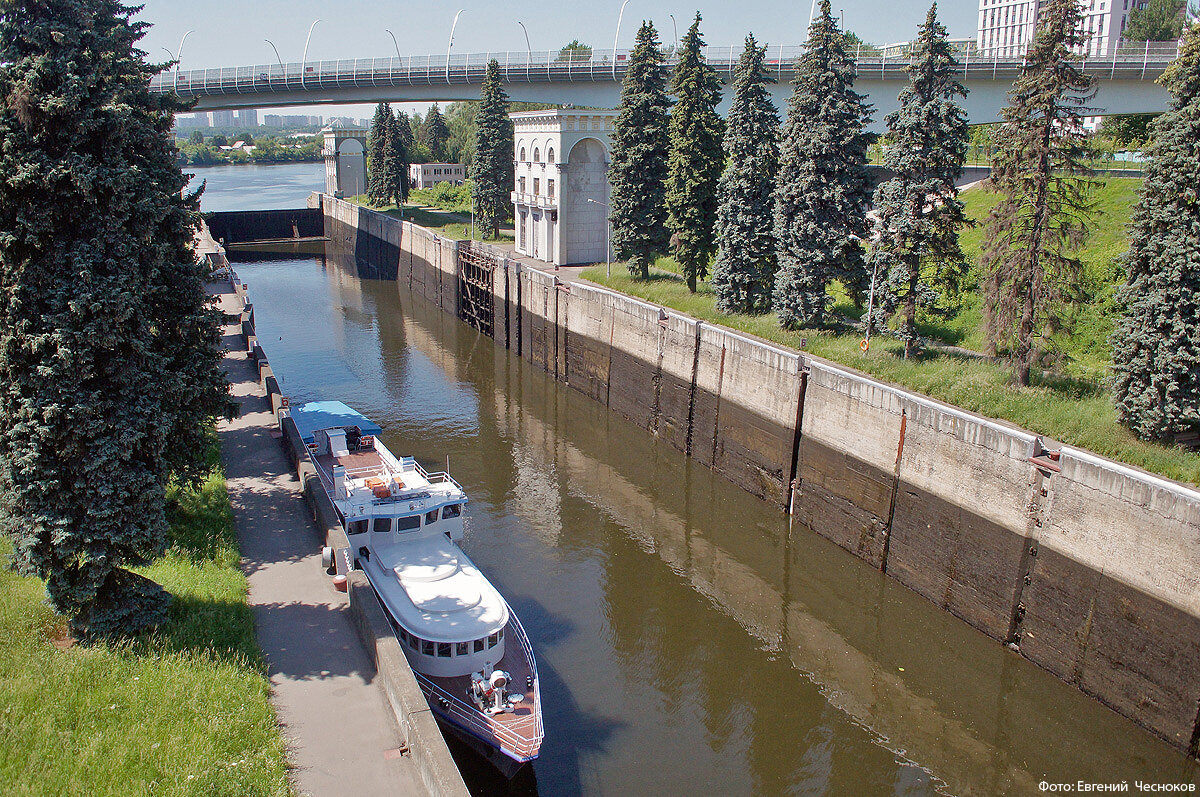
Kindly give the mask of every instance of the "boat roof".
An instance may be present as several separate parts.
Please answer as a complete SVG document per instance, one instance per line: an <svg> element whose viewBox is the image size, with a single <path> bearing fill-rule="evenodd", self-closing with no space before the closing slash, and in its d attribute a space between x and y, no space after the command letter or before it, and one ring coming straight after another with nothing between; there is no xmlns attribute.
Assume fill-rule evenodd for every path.
<svg viewBox="0 0 1200 797"><path fill-rule="evenodd" d="M383 583L373 583L402 625L421 637L437 641L466 641L485 637L504 627L509 617L507 605L499 593L459 547L440 533L432 536L373 547L371 561L379 566L384 575Z"/></svg>
<svg viewBox="0 0 1200 797"><path fill-rule="evenodd" d="M340 401L319 401L307 403L292 410L292 417L304 443L315 442L315 432L324 429L348 427L358 427L363 434L378 435L382 432L382 428L362 414Z"/></svg>

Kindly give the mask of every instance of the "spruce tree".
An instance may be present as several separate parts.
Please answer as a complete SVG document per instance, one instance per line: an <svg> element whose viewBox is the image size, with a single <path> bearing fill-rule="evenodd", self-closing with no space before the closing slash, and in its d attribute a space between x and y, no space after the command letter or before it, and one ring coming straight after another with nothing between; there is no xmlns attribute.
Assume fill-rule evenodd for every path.
<svg viewBox="0 0 1200 797"><path fill-rule="evenodd" d="M666 202L674 252L691 292L696 292L698 279L704 279L716 248L715 229L717 210L717 187L724 164L722 145L723 124L715 109L721 98L720 81L714 69L705 62L702 52L703 41L698 29L702 16L697 12L693 23L683 38L674 77L673 90L676 100L668 125L670 143L666 189Z"/></svg>
<svg viewBox="0 0 1200 797"><path fill-rule="evenodd" d="M1172 96L1169 110L1154 122L1140 201L1135 209L1130 234L1130 249L1124 260L1128 280L1117 296L1122 313L1113 337L1114 359L1114 397L1120 420L1143 439L1168 441L1181 432L1200 429L1200 207L1195 199L1200 172L1200 24L1194 24L1185 32L1178 58L1160 79Z"/></svg>
<svg viewBox="0 0 1200 797"><path fill-rule="evenodd" d="M510 195L514 185L514 133L512 120L508 117L508 98L501 84L499 64L494 59L489 62L481 92L481 99L477 117L475 153L471 168L472 187L477 223L487 237L498 238L500 223L507 217L510 206Z"/></svg>
<svg viewBox="0 0 1200 797"><path fill-rule="evenodd" d="M775 177L778 166L778 134L779 118L766 87L770 81L765 64L765 46L759 47L751 34L747 39L734 78L734 93L723 144L725 167L718 186L719 207L716 227L717 251L711 283L719 310L729 313L761 313L769 310L777 263L773 223Z"/></svg>
<svg viewBox="0 0 1200 797"><path fill-rule="evenodd" d="M387 193L385 189L385 164L387 140L390 121L394 121L389 103L382 102L377 105L368 135L367 154L368 177L367 182L367 200L373 205L378 206L387 203Z"/></svg>
<svg viewBox="0 0 1200 797"><path fill-rule="evenodd" d="M446 162L447 155L446 146L450 136L450 132L436 102L428 110L421 128L421 142L428 152L433 162L437 163Z"/></svg>
<svg viewBox="0 0 1200 797"><path fill-rule="evenodd" d="M900 337L904 340L906 358L914 352L919 340L916 328L917 305L936 311L942 292L956 290L965 272L957 234L964 221L963 203L959 200L955 181L961 176L969 137L966 115L956 99L966 95L966 90L954 75L957 68L945 27L938 22L935 2L920 28L907 71L911 82L899 94L899 109L887 115L888 141L883 164L895 175L878 186L873 200L877 214L876 235L869 258L877 276L876 295L885 311L900 310Z"/></svg>
<svg viewBox="0 0 1200 797"><path fill-rule="evenodd" d="M811 25L805 51L797 63L797 72L781 137L775 216L778 262L773 300L781 324L788 328L825 323L829 304L826 287L836 279L857 290L865 280L861 240L867 233L866 213L872 186L865 157L870 138L865 129L872 109L853 88L856 68L847 40L833 17L829 0L820 0L820 15Z"/></svg>
<svg viewBox="0 0 1200 797"><path fill-rule="evenodd" d="M131 19L137 11L112 0L13 0L0 11L0 294L0 491L0 529L13 540L16 567L44 578L51 607L68 617L72 633L85 639L137 631L164 620L169 597L160 586L126 568L149 563L166 548L165 485L172 472L189 480L202 470L211 416L228 406L219 362L217 316L202 288L203 269L191 249L200 192L186 194L171 133L174 112L186 108L176 96L151 96L147 84L159 67L147 65L136 45L148 25Z"/></svg>
<svg viewBox="0 0 1200 797"><path fill-rule="evenodd" d="M414 148L415 140L409 116L404 110L397 110L394 115L397 125L397 129L406 152L412 153Z"/></svg>
<svg viewBox="0 0 1200 797"><path fill-rule="evenodd" d="M611 187L610 200L611 244L617 257L627 259L630 274L648 280L650 263L655 254L665 251L669 240L665 202L668 148L668 112L670 102L666 94L667 70L653 23L643 22L638 32L623 82L618 116L612 137L611 163L608 174Z"/></svg>
<svg viewBox="0 0 1200 797"><path fill-rule="evenodd" d="M409 193L408 157L403 140L402 130L396 117L389 112L384 121L385 127L383 139L383 163L381 181L381 187L384 202L391 202L401 208Z"/></svg>
<svg viewBox="0 0 1200 797"><path fill-rule="evenodd" d="M1043 335L1067 328L1065 309L1079 300L1081 263L1072 253L1086 234L1093 183L1087 179L1087 136L1080 123L1085 103L1093 92L1094 79L1080 70L1074 48L1082 47L1088 35L1082 31L1082 13L1078 0L1048 0L1007 106L1002 110L1003 125L997 133L990 182L1003 197L988 216L984 238L986 244L980 260L985 326L989 345L995 349L1007 346L1020 385L1029 385L1031 369L1039 355L1034 342Z"/></svg>

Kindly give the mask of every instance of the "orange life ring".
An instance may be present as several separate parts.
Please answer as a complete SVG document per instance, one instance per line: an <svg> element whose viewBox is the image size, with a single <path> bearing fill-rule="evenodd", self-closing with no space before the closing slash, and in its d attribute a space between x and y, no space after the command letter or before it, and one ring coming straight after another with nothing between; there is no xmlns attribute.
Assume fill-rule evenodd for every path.
<svg viewBox="0 0 1200 797"><path fill-rule="evenodd" d="M869 348L869 342L867 338L863 338L860 342L859 347L862 352L867 352Z"/></svg>

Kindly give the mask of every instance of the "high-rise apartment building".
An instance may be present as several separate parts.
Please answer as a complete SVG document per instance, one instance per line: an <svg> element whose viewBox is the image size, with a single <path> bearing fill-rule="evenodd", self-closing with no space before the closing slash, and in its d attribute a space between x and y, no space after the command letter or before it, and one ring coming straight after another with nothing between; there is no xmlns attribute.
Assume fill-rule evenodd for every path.
<svg viewBox="0 0 1200 797"><path fill-rule="evenodd" d="M257 109L243 109L238 112L238 126L245 128L253 128L258 126L258 113Z"/></svg>
<svg viewBox="0 0 1200 797"><path fill-rule="evenodd" d="M211 111L212 127L226 129L232 129L235 125L234 112L231 110L224 110L220 111Z"/></svg>
<svg viewBox="0 0 1200 797"><path fill-rule="evenodd" d="M979 0L978 47L984 56L1020 57L1033 38L1039 13L1046 0ZM1083 10L1083 29L1090 36L1081 50L1084 55L1097 56L1112 54L1121 45L1123 32L1127 26L1129 13L1135 8L1145 7L1146 0L1079 0Z"/></svg>

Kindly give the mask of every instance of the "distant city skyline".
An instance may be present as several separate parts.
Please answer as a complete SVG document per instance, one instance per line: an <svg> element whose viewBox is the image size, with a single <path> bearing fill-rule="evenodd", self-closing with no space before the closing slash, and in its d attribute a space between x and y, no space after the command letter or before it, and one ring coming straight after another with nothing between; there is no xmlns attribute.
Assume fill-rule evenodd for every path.
<svg viewBox="0 0 1200 797"><path fill-rule="evenodd" d="M176 54L182 37L191 29L182 51L182 70L273 63L277 59L269 38L284 62L301 62L310 25L319 18L308 47L308 60L384 57L400 55L444 55L456 11L464 9L454 33L453 52L524 51L527 43L519 21L528 31L530 50L551 50L576 39L598 49L611 49L622 0L544 7L471 0L448 3L396 3L361 0L342 0L335 8L316 0L268 0L251 4L229 0L181 3L177 0L147 0L138 19L152 24L140 45L153 60ZM709 1L693 4L677 4L656 0L631 0L625 8L617 47L630 48L642 19L652 20L665 44L686 31L697 9L702 15L701 31L709 45L738 46L751 31L760 43L794 45L806 40L811 1L745 0L735 4ZM930 6L925 0L844 0L832 4L848 29L874 44L913 39ZM944 0L937 10L951 37L975 36L978 7L973 3ZM361 117L370 115L371 105L295 107L278 113ZM402 106L424 112L427 103ZM388 29L397 37L394 45Z"/></svg>

